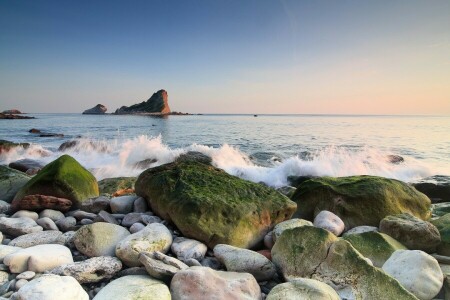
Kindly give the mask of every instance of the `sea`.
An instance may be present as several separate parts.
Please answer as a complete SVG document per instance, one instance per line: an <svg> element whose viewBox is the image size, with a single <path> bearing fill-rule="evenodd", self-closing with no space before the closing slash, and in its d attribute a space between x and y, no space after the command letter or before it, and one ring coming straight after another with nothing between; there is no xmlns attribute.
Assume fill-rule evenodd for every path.
<svg viewBox="0 0 450 300"><path fill-rule="evenodd" d="M255 182L263 182L269 186L278 187L288 185L288 176L327 176L374 175L397 179L407 182L414 182L433 175L450 175L450 116L388 116L346 115L223 115L215 114L193 115L176 115L164 117L128 115L37 114L29 114L37 119L17 120L0 120L0 139L31 143L31 147L0 154L0 164L6 164L24 158L37 160L47 163L64 154L71 155L99 179L123 176L138 176L144 169L135 164L142 160L154 160L148 167L152 167L174 161L180 155L189 151L198 151L211 156L214 165L233 175ZM29 132L33 127L47 133L57 133L65 136L45 137ZM58 152L59 145L72 140L78 141L75 147Z"/></svg>

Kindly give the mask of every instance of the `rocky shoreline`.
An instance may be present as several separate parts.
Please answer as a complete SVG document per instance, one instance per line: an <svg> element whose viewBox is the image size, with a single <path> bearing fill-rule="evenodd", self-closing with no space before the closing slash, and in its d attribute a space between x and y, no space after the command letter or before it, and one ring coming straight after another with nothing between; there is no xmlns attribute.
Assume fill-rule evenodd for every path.
<svg viewBox="0 0 450 300"><path fill-rule="evenodd" d="M433 200L412 186L397 180L371 176L301 178L292 180L292 186L277 190L232 176L213 166L210 157L198 152L189 152L178 157L174 162L145 170L137 177L97 179L70 156L63 155L51 163L18 170L0 165L0 227L2 244L0 248L0 299L61 299L61 294L67 300L90 299L403 299L447 299L450 295L450 209L448 190L444 187L433 188L428 185L416 185ZM2 141L0 152L25 145Z"/></svg>

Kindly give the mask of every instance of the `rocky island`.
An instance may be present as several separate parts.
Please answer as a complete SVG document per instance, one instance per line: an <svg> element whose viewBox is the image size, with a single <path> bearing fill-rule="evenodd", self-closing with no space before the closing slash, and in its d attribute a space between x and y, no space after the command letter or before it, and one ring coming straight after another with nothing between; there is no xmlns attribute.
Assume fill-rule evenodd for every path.
<svg viewBox="0 0 450 300"><path fill-rule="evenodd" d="M85 110L82 114L95 114L93 115L105 114L107 110L106 106L105 106L101 104L97 104L96 106L90 109Z"/></svg>
<svg viewBox="0 0 450 300"><path fill-rule="evenodd" d="M154 114L161 115L170 114L171 112L168 102L168 94L166 90L162 89L155 93L146 101L127 107L128 106L123 106L116 110L114 114L121 114L119 115L128 114Z"/></svg>

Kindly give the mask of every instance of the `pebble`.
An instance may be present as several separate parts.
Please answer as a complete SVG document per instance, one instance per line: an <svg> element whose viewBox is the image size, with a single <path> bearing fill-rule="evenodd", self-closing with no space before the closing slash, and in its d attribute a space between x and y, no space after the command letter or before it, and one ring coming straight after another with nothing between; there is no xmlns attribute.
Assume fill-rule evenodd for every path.
<svg viewBox="0 0 450 300"><path fill-rule="evenodd" d="M47 217L43 217L39 219L35 222L39 225L42 226L44 230L59 230L59 229L55 223L51 218Z"/></svg>
<svg viewBox="0 0 450 300"><path fill-rule="evenodd" d="M41 231L44 229L37 224L34 220L26 217L12 218L0 217L0 230L3 234L7 234L14 237L29 233Z"/></svg>
<svg viewBox="0 0 450 300"><path fill-rule="evenodd" d="M22 287L29 282L28 280L24 279L20 279L16 281L14 287L17 292L21 287Z"/></svg>
<svg viewBox="0 0 450 300"><path fill-rule="evenodd" d="M30 280L35 277L36 273L32 271L26 271L24 272L23 272L16 276L16 279L23 279Z"/></svg>
<svg viewBox="0 0 450 300"><path fill-rule="evenodd" d="M136 199L133 204L133 211L137 213L143 213L147 211L148 211L148 206L147 202L144 198L140 197Z"/></svg>
<svg viewBox="0 0 450 300"><path fill-rule="evenodd" d="M207 246L199 241L182 237L178 237L173 240L171 247L172 252L177 256L177 258L183 261L193 258L199 261L203 259L207 251Z"/></svg>
<svg viewBox="0 0 450 300"><path fill-rule="evenodd" d="M378 232L378 228L374 226L358 226L346 231L343 235L343 236L353 234L357 234L374 231L377 232Z"/></svg>
<svg viewBox="0 0 450 300"><path fill-rule="evenodd" d="M142 230L146 227L144 224L140 223L134 223L129 229L132 234L138 232Z"/></svg>
<svg viewBox="0 0 450 300"><path fill-rule="evenodd" d="M139 198L136 196L121 196L117 197L111 198L110 202L110 206L112 213L116 213L125 214L129 213L133 211L133 207L134 201Z"/></svg>
<svg viewBox="0 0 450 300"><path fill-rule="evenodd" d="M50 209L45 209L39 213L39 218L45 218L45 217L49 218L53 221L55 222L66 217L64 215L62 212L56 210Z"/></svg>
<svg viewBox="0 0 450 300"><path fill-rule="evenodd" d="M61 231L65 232L73 230L76 225L76 220L73 216L69 216L67 217L66 217L57 221L56 224L60 229Z"/></svg>
<svg viewBox="0 0 450 300"><path fill-rule="evenodd" d="M32 211L24 210L19 210L10 217L13 218L19 218L26 217L34 220L35 222L39 217L39 216L36 212Z"/></svg>
<svg viewBox="0 0 450 300"><path fill-rule="evenodd" d="M86 225L93 224L94 222L93 220L89 219L83 219L78 222L82 225Z"/></svg>
<svg viewBox="0 0 450 300"><path fill-rule="evenodd" d="M109 213L103 210L99 212L97 218L94 220L100 220L98 221L106 222L112 224L118 225L119 224L117 220Z"/></svg>
<svg viewBox="0 0 450 300"><path fill-rule="evenodd" d="M103 210L107 210L109 207L110 199L104 196L98 196L100 197L92 198L88 199L82 202L80 208L83 212L84 211L96 214Z"/></svg>
<svg viewBox="0 0 450 300"><path fill-rule="evenodd" d="M315 218L313 223L315 227L321 228L327 230L331 232L335 235L337 236L341 235L345 228L345 225L341 218L338 217L338 216L331 212L323 210Z"/></svg>

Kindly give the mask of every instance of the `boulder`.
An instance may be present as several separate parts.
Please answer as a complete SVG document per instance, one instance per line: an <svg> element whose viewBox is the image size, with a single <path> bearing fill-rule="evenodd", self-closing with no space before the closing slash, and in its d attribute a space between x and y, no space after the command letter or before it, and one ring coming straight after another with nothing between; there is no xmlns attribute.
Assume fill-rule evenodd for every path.
<svg viewBox="0 0 450 300"><path fill-rule="evenodd" d="M73 263L72 255L70 249L64 246L55 244L46 244L44 245L39 245L19 250L6 256L3 261L5 265L7 265L12 273L21 273L25 271L32 271L40 273L47 271L64 264Z"/></svg>
<svg viewBox="0 0 450 300"><path fill-rule="evenodd" d="M11 168L25 173L27 170L32 169L41 169L46 165L36 160L30 159L21 159L10 163L8 166Z"/></svg>
<svg viewBox="0 0 450 300"><path fill-rule="evenodd" d="M23 198L19 200L14 202L12 206L14 210L21 209L19 210L24 210L41 211L46 209L50 209L57 210L63 212L67 212L72 206L72 202L68 199L58 197L43 195L33 194L35 195L27 195L23 197Z"/></svg>
<svg viewBox="0 0 450 300"><path fill-rule="evenodd" d="M18 218L14 218L0 217L0 231L11 236L15 237L26 234L41 231L44 229L36 223L33 219L25 217Z"/></svg>
<svg viewBox="0 0 450 300"><path fill-rule="evenodd" d="M50 244L57 244L64 245L65 241L62 232L53 230L47 231L41 231L22 235L12 240L8 245L17 247L26 248L32 247L37 245Z"/></svg>
<svg viewBox="0 0 450 300"><path fill-rule="evenodd" d="M141 264L138 257L140 252L150 252L159 251L165 253L169 250L172 243L172 235L165 225L157 223L147 225L143 230L130 235L121 240L117 245L115 251L116 256L121 259L124 264L130 267L140 266Z"/></svg>
<svg viewBox="0 0 450 300"><path fill-rule="evenodd" d="M45 218L45 217L49 218L53 221L56 222L64 218L65 218L65 216L61 211L50 209L43 209L39 214L39 218Z"/></svg>
<svg viewBox="0 0 450 300"><path fill-rule="evenodd" d="M438 230L440 234L441 240L441 241L437 249L437 253L442 255L449 256L450 256L450 213L436 219L430 221Z"/></svg>
<svg viewBox="0 0 450 300"><path fill-rule="evenodd" d="M16 295L16 300L48 300L61 299L62 294L65 300L89 300L89 297L80 284L73 278L69 276L61 276L46 274L31 281L20 288Z"/></svg>
<svg viewBox="0 0 450 300"><path fill-rule="evenodd" d="M171 112L169 107L168 100L168 93L164 90L159 90L151 96L148 100L138 104L135 104L129 107L123 106L116 110L114 114L129 114L150 113L155 113L168 114Z"/></svg>
<svg viewBox="0 0 450 300"><path fill-rule="evenodd" d="M171 300L171 295L167 286L162 282L145 275L129 275L118 278L112 281L103 288L94 298L94 300L109 300L113 299L130 300L151 300L155 299L162 300Z"/></svg>
<svg viewBox="0 0 450 300"><path fill-rule="evenodd" d="M372 262L374 266L381 268L386 261L396 250L406 250L407 248L402 244L398 241L386 234L373 231L368 232L345 235L344 239L351 243L353 247L361 253L365 257L369 258Z"/></svg>
<svg viewBox="0 0 450 300"><path fill-rule="evenodd" d="M105 106L101 104L98 104L92 108L86 110L81 114L93 114L97 115L101 114L105 114L105 113L107 110L106 106Z"/></svg>
<svg viewBox="0 0 450 300"><path fill-rule="evenodd" d="M172 163L149 169L141 173L136 183L136 193L148 200L153 211L167 221L173 222L185 237L196 239L212 247L220 243L227 244L243 248L250 248L263 240L264 236L275 224L290 218L296 208L296 204L283 195L271 188L232 176L221 170L209 165L197 162L181 162Z"/></svg>
<svg viewBox="0 0 450 300"><path fill-rule="evenodd" d="M327 210L332 212L341 218L344 222L347 230L357 226L365 225L378 226L380 221L386 216L404 213L409 213L421 219L426 220L431 217L431 213L430 209L431 205L430 199L407 184L397 180L373 176L364 176L359 176L341 177L337 178L329 177L314 178L301 183L292 198L298 205L297 212L293 215L296 217L312 220L320 211Z"/></svg>
<svg viewBox="0 0 450 300"><path fill-rule="evenodd" d="M380 232L385 233L394 238L411 250L422 250L429 253L435 252L441 241L440 234L437 228L429 222L425 221L406 213L392 216L388 216L381 220L380 225Z"/></svg>
<svg viewBox="0 0 450 300"><path fill-rule="evenodd" d="M421 300L432 300L439 292L443 284L444 277L439 264L436 259L422 251L418 250L398 250L388 259L382 267L385 272L399 281L401 285Z"/></svg>
<svg viewBox="0 0 450 300"><path fill-rule="evenodd" d="M200 242L195 240L182 237L178 237L174 239L174 240L171 246L172 253L176 255L179 260L185 261L193 258L199 261L203 259L207 251L207 246Z"/></svg>
<svg viewBox="0 0 450 300"><path fill-rule="evenodd" d="M7 245L1 245L0 243L0 263L3 263L3 260L7 255L11 254L20 250L22 250L22 248L18 247L11 246Z"/></svg>
<svg viewBox="0 0 450 300"><path fill-rule="evenodd" d="M18 203L27 195L46 195L69 199L72 203L74 208L79 208L82 201L99 195L97 181L93 175L79 164L75 159L67 155L63 155L43 168L40 172L29 181L25 185L16 195L12 203L12 207L17 207Z"/></svg>
<svg viewBox="0 0 450 300"><path fill-rule="evenodd" d="M10 217L13 218L29 218L34 220L35 222L39 217L39 216L36 212L27 210L20 210L16 212Z"/></svg>
<svg viewBox="0 0 450 300"><path fill-rule="evenodd" d="M344 222L336 215L334 213L327 211L321 211L314 219L314 223L313 223L315 227L322 228L331 232L337 236L341 235L345 228Z"/></svg>
<svg viewBox="0 0 450 300"><path fill-rule="evenodd" d="M17 192L32 178L23 173L5 166L0 165L0 199L9 203L13 200Z"/></svg>
<svg viewBox="0 0 450 300"><path fill-rule="evenodd" d="M433 203L450 202L450 176L438 175L425 178L417 182L412 184L417 190L423 193L429 197Z"/></svg>
<svg viewBox="0 0 450 300"><path fill-rule="evenodd" d="M70 264L66 264L55 268L50 271L51 274L59 275L70 276L74 277L79 283L92 283L101 281L112 277L121 270L122 264L120 260L114 257L106 256L100 256L91 258L84 261L77 262Z"/></svg>
<svg viewBox="0 0 450 300"><path fill-rule="evenodd" d="M234 299L251 300L249 299L257 300L261 299L261 293L260 288L256 280L251 274L245 273L230 272L216 271L210 268L196 266L177 272L171 281L170 288L173 300L205 299L205 295L209 296L214 295L214 300L223 300Z"/></svg>
<svg viewBox="0 0 450 300"><path fill-rule="evenodd" d="M116 245L122 240L130 235L129 231L121 226L107 223L101 222L83 226L75 233L74 243L78 251L89 257L104 256L115 256Z"/></svg>
<svg viewBox="0 0 450 300"><path fill-rule="evenodd" d="M277 285L273 288L267 296L266 300L283 300L287 299L294 300L339 300L341 299L337 293L328 285L324 283L317 280L310 279L304 278L297 278L295 280Z"/></svg>
<svg viewBox="0 0 450 300"><path fill-rule="evenodd" d="M218 244L213 249L215 257L226 267L227 271L239 272L244 273L249 273L253 275L257 281L264 281L272 279L276 272L275 265L271 261L261 254L254 251L239 248L228 245Z"/></svg>
<svg viewBox="0 0 450 300"><path fill-rule="evenodd" d="M122 190L134 190L134 186L137 179L136 177L117 177L115 178L108 178L101 180L98 182L99 190L101 194L105 194L112 195Z"/></svg>

